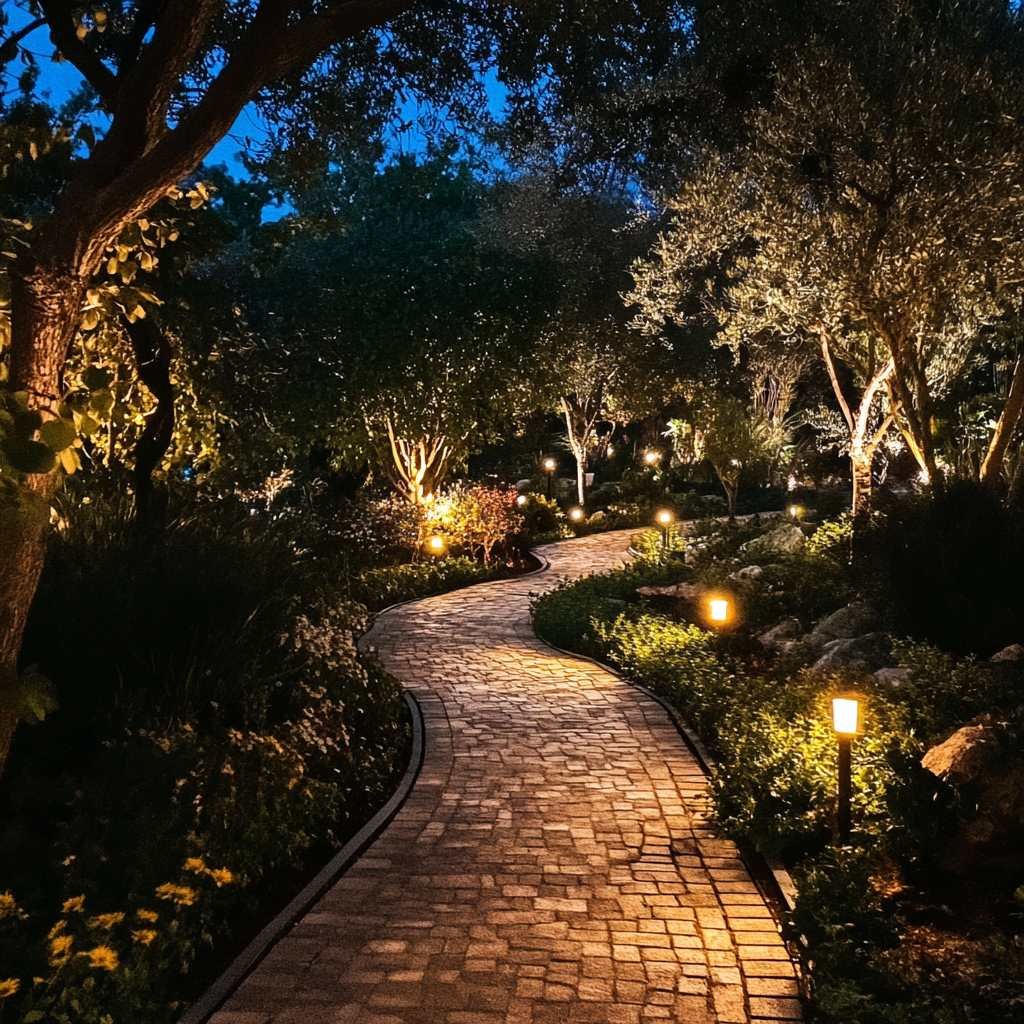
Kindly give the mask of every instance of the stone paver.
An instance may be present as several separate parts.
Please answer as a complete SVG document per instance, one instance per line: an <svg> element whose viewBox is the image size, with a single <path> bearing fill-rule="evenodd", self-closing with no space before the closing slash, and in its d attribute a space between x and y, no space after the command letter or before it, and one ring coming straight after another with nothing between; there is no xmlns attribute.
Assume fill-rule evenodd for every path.
<svg viewBox="0 0 1024 1024"><path fill-rule="evenodd" d="M664 1021L717 1024L800 1019L794 970L770 912L732 843L718 838L708 826L708 782L661 707L599 666L554 652L534 637L529 618L529 595L569 579L623 563L629 533L619 532L548 546L551 568L539 576L484 585L403 606L381 616L366 640L419 700L426 720L425 763L407 803L366 853L287 934L212 1020L214 1024L648 1024Z"/></svg>

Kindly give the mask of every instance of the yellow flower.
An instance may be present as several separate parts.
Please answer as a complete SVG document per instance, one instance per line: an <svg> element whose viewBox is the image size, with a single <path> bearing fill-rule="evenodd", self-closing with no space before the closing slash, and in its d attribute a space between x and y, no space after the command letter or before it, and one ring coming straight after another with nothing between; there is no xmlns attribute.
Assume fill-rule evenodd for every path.
<svg viewBox="0 0 1024 1024"><path fill-rule="evenodd" d="M232 872L226 868L211 869L207 872L209 876L216 884L219 887L232 884L235 880Z"/></svg>
<svg viewBox="0 0 1024 1024"><path fill-rule="evenodd" d="M89 959L89 965L94 968L110 971L116 970L119 965L117 953L111 948L104 945L100 945L87 952L88 953L81 954Z"/></svg>
<svg viewBox="0 0 1024 1024"><path fill-rule="evenodd" d="M8 998L14 995L19 991L20 983L18 979L14 978L0 980L0 1000Z"/></svg>
<svg viewBox="0 0 1024 1024"><path fill-rule="evenodd" d="M165 883L154 890L157 898L171 901L180 906L190 906L195 903L197 895L196 891L190 887L177 885L170 883Z"/></svg>
<svg viewBox="0 0 1024 1024"><path fill-rule="evenodd" d="M50 940L50 964L57 965L67 961L73 941L71 936L65 935L57 935Z"/></svg>
<svg viewBox="0 0 1024 1024"><path fill-rule="evenodd" d="M206 870L206 866L202 858L194 857L187 859L184 864L184 870L198 874L203 874Z"/></svg>
<svg viewBox="0 0 1024 1024"><path fill-rule="evenodd" d="M85 900L84 894L65 900L62 909L62 913L80 912L84 910Z"/></svg>
<svg viewBox="0 0 1024 1024"><path fill-rule="evenodd" d="M157 912L147 909L138 909L136 912L136 916L142 921L152 923L157 921L159 916Z"/></svg>
<svg viewBox="0 0 1024 1024"><path fill-rule="evenodd" d="M132 930L132 936L135 941L145 946L150 945L156 939L158 934L155 930L149 929Z"/></svg>
<svg viewBox="0 0 1024 1024"><path fill-rule="evenodd" d="M91 926L103 929L110 929L122 923L126 914L122 912L114 912L95 916L89 923Z"/></svg>

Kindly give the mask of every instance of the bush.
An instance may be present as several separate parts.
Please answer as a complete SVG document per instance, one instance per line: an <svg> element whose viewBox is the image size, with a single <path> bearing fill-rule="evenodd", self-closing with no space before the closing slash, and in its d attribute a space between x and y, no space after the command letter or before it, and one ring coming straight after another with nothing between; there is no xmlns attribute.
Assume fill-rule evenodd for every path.
<svg viewBox="0 0 1024 1024"><path fill-rule="evenodd" d="M563 536L562 532L565 525L565 518L556 501L541 494L528 493L527 502L523 510L523 530L529 543L534 544L559 539Z"/></svg>
<svg viewBox="0 0 1024 1024"><path fill-rule="evenodd" d="M435 560L380 567L366 571L352 582L352 596L374 612L397 603L438 594L471 584L497 578L501 573L501 567L484 565L471 558L455 556Z"/></svg>
<svg viewBox="0 0 1024 1024"><path fill-rule="evenodd" d="M407 727L399 686L357 653L356 637L365 627L365 610L342 599L344 581L293 542L286 521L222 506L174 523L158 545L141 544L112 510L99 503L70 514L66 530L55 537L27 634L25 652L55 683L62 706L42 724L19 732L3 784L0 874L20 908L7 914L0 929L0 963L23 980L11 1018L107 1022L175 1019L174 1003L194 990L196 982L185 977L197 961L216 967L218 942L249 919L311 852L348 837L390 793L406 761Z"/></svg>
<svg viewBox="0 0 1024 1024"><path fill-rule="evenodd" d="M1021 641L1024 609L1024 516L1003 507L996 496L977 484L962 481L952 484L942 497L903 500L881 510L856 546L856 569L861 585L887 611L895 632L928 641L954 653L987 655L1008 644Z"/></svg>
<svg viewBox="0 0 1024 1024"><path fill-rule="evenodd" d="M427 526L447 536L449 546L468 554L480 557L485 565L490 565L492 553L499 546L510 548L512 538L522 532L524 519L516 503L517 493L515 487L495 487L476 484L458 483L437 498L427 510Z"/></svg>

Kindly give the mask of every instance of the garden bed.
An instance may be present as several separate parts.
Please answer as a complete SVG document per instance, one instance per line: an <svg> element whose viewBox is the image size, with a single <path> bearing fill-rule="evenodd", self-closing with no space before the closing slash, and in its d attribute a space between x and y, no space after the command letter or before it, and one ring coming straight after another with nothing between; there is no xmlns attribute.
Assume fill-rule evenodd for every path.
<svg viewBox="0 0 1024 1024"><path fill-rule="evenodd" d="M537 634L555 645L606 661L668 701L696 728L716 760L713 783L719 825L732 837L770 857L782 857L794 870L800 896L788 925L807 937L816 1015L834 1022L1009 1021L1019 1019L1024 991L1024 948L1019 849L1008 861L989 849L984 862L953 875L943 855L977 816L968 803L972 794L921 767L923 753L979 713L995 715L1009 747L1019 738L1021 674L1017 667L954 658L924 644L896 640L886 658L895 665L878 677L870 665L833 657L829 667L810 626L847 607L859 584L849 564L849 524L840 522L788 533L794 550L784 553L757 539L764 525L698 528L685 553L662 556L658 536L651 536L651 555L625 568L557 588L534 603ZM847 848L832 845L837 744L830 723L830 697L853 686L865 699L866 731L854 745L855 831ZM727 592L738 620L718 631L707 627L705 597ZM771 630L787 618L802 624L773 644Z"/></svg>

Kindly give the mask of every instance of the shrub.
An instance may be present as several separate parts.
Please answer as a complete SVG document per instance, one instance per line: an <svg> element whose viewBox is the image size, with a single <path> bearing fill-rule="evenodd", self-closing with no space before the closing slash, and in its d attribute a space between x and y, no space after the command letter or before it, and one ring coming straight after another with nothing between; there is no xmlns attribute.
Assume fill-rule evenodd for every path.
<svg viewBox="0 0 1024 1024"><path fill-rule="evenodd" d="M1020 641L1024 610L1024 516L1004 508L996 497L982 486L962 481L952 484L942 497L896 501L877 516L856 546L856 568L861 585L885 608L897 633L928 641L954 653L987 655L1008 644Z"/></svg>
<svg viewBox="0 0 1024 1024"><path fill-rule="evenodd" d="M476 484L458 483L437 498L427 511L428 525L448 536L449 545L480 557L485 565L490 564L492 553L497 546L510 544L512 538L523 530L524 519L516 504L517 492L514 487L494 487Z"/></svg>
<svg viewBox="0 0 1024 1024"><path fill-rule="evenodd" d="M502 570L496 566L486 566L470 558L455 556L435 560L374 568L363 573L352 582L352 596L374 612L396 603L430 596L471 584L496 578Z"/></svg>
<svg viewBox="0 0 1024 1024"><path fill-rule="evenodd" d="M523 513L523 529L530 543L536 543L554 539L559 539L562 535L561 531L565 524L565 518L556 501L541 494L529 493Z"/></svg>

